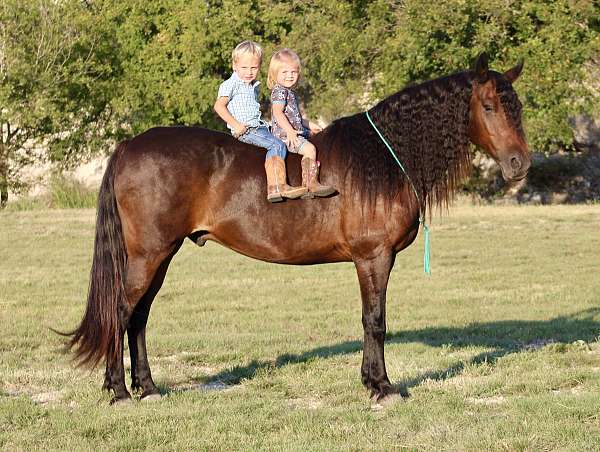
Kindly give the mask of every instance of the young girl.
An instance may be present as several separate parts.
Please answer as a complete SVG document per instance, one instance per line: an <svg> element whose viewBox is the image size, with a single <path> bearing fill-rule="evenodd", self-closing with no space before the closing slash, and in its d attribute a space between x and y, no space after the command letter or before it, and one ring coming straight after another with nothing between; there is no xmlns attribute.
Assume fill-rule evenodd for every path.
<svg viewBox="0 0 600 452"><path fill-rule="evenodd" d="M301 164L302 168L302 185L308 190L301 198L312 198L316 196L327 196L337 191L331 186L320 184L318 180L319 163L316 159L316 147L306 139L311 135L319 132L322 129L310 121L303 119L299 110L296 94L293 90L299 79L301 62L297 54L288 48L277 51L271 58L268 73L268 87L272 89L271 97L272 107L272 134L286 143L289 152L298 153L303 156Z"/></svg>

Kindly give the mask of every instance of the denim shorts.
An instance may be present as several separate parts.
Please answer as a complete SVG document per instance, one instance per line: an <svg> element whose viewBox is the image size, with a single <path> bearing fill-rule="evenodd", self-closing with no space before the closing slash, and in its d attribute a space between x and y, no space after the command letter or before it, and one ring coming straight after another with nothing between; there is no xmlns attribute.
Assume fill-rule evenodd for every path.
<svg viewBox="0 0 600 452"><path fill-rule="evenodd" d="M258 146L267 150L266 158L277 156L285 159L287 152L285 143L271 134L271 133L267 127L262 126L260 127L256 127L248 128L245 133L238 138L240 141Z"/></svg>
<svg viewBox="0 0 600 452"><path fill-rule="evenodd" d="M299 153L304 145L309 141L302 135L297 135L298 141L298 145L294 147L293 147L289 145L287 147L288 151L292 153Z"/></svg>

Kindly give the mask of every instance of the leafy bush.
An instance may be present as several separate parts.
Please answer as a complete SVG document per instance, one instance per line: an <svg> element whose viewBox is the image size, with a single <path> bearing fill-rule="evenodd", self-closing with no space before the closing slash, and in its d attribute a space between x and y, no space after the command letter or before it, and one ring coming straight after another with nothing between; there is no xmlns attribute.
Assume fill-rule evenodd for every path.
<svg viewBox="0 0 600 452"><path fill-rule="evenodd" d="M49 199L49 206L53 208L91 208L96 207L97 191L89 188L80 182L76 180L59 173L52 175L50 182L50 190L48 195Z"/></svg>
<svg viewBox="0 0 600 452"><path fill-rule="evenodd" d="M47 192L42 195L34 197L21 197L14 201L9 202L6 207L7 211L20 211L53 208L57 209L80 208L95 208L97 201L97 190L89 188L80 182L62 173L56 172L51 176Z"/></svg>

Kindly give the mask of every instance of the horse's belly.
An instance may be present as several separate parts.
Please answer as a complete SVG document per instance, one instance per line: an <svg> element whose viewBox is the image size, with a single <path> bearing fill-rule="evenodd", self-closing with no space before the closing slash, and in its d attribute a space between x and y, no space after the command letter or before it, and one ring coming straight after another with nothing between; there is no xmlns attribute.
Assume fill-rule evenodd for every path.
<svg viewBox="0 0 600 452"><path fill-rule="evenodd" d="M252 258L268 262L286 264L307 265L312 264L351 261L350 251L343 244L328 240L317 241L305 238L296 238L291 236L284 240L277 240L278 236L267 237L257 236L253 237L231 234L223 235L217 231L207 234L204 238L218 243L237 252Z"/></svg>

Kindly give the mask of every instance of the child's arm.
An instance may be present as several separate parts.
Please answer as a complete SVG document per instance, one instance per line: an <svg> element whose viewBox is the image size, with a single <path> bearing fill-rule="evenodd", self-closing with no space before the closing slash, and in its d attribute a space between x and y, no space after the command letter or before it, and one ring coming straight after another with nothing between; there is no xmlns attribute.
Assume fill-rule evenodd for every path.
<svg viewBox="0 0 600 452"><path fill-rule="evenodd" d="M284 111L285 105L284 103L272 103L272 113L277 122L278 125L286 132L287 140L290 146L294 147L298 146L298 134L302 134L302 131L298 131L293 128L285 115Z"/></svg>
<svg viewBox="0 0 600 452"><path fill-rule="evenodd" d="M241 123L235 119L227 109L227 105L229 101L229 97L223 96L217 98L214 107L215 112L228 124L234 129L234 135L236 138L244 134L247 128L246 125Z"/></svg>

